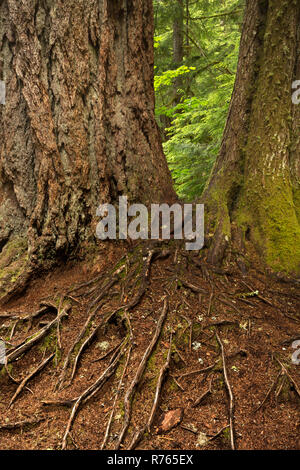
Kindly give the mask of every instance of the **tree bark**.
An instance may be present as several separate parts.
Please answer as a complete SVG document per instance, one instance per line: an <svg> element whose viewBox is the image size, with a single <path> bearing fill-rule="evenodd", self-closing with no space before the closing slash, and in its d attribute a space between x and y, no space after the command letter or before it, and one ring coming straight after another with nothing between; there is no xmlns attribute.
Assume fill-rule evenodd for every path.
<svg viewBox="0 0 300 470"><path fill-rule="evenodd" d="M149 203L175 199L171 179L163 153L158 129L154 117L153 64L153 16L151 0L5 0L0 0L0 79L6 82L6 105L0 107L0 150L1 178L0 185L0 268L5 268L0 277L17 281L25 267L45 265L70 254L84 243L94 240L96 210L99 204L118 201L118 195L127 195L131 202ZM17 257L19 262L7 271L6 267L15 263Z"/></svg>
<svg viewBox="0 0 300 470"><path fill-rule="evenodd" d="M211 243L209 262L218 263L223 257L227 247L236 242L239 249L248 248L253 254L257 252L271 268L279 272L300 273L300 175L299 154L300 107L292 104L292 82L300 77L299 43L300 35L300 2L295 0L247 0L240 50L237 75L223 138L221 149L203 197L207 206L209 232L214 234Z"/></svg>

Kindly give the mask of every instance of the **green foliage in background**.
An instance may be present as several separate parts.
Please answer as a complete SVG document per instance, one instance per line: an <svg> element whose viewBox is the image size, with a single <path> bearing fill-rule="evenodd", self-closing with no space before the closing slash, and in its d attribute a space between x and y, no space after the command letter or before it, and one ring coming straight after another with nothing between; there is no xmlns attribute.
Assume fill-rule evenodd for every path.
<svg viewBox="0 0 300 470"><path fill-rule="evenodd" d="M165 151L179 197L186 200L193 200L201 195L219 150L235 78L245 0L154 0L156 34L155 39L155 72L156 114L163 138ZM183 17L183 55L181 64L174 64L173 55L174 15L179 13L175 6L180 4Z"/></svg>

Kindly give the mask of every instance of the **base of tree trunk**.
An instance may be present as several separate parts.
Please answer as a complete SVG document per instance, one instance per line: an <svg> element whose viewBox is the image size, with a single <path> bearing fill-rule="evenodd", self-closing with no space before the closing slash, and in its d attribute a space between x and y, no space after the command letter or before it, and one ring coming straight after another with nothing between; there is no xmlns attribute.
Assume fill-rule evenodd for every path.
<svg viewBox="0 0 300 470"><path fill-rule="evenodd" d="M9 241L3 248L0 258L0 302L5 303L13 297L21 293L25 288L32 277L34 270L28 261L27 244L26 240L21 238L16 238Z"/></svg>
<svg viewBox="0 0 300 470"><path fill-rule="evenodd" d="M219 154L203 197L206 207L209 233L214 234L211 248L210 261L215 263L221 260L226 250L239 249L242 244L250 254L254 251L273 271L300 276L300 221L299 206L300 196L299 137L300 107L292 102L292 83L300 77L300 59L298 51L300 6L298 2L288 2L281 0L266 2L252 0L246 2L246 8L240 46L237 74L222 142Z"/></svg>

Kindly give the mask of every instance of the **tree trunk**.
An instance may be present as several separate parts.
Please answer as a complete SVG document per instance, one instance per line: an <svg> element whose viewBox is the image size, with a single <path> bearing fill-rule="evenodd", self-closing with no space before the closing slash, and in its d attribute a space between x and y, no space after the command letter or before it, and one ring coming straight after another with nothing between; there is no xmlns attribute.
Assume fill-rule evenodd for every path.
<svg viewBox="0 0 300 470"><path fill-rule="evenodd" d="M1 0L0 5L0 79L6 82L6 105L0 107L0 149L1 171L0 206L0 228L1 268L10 266L0 273L0 278L17 281L25 267L50 263L77 250L80 245L94 239L96 209L100 203L117 201L119 195L127 195L130 201L145 203L171 200L174 196L171 179L163 153L154 114L153 67L153 16L151 0L26 0Z"/></svg>
<svg viewBox="0 0 300 470"><path fill-rule="evenodd" d="M174 6L173 32L173 65L175 69L181 66L183 62L184 53L183 42L184 15L184 9L183 0L176 0ZM174 79L174 93L173 104L175 105L179 103L181 98L181 93L177 91L182 88L183 84L182 77L180 76Z"/></svg>
<svg viewBox="0 0 300 470"><path fill-rule="evenodd" d="M253 247L272 269L280 272L293 273L300 273L300 167L299 163L300 143L299 137L300 125L300 107L292 103L292 82L300 77L300 55L299 51L300 31L300 3L296 0L247 0L241 43L237 76L220 152L203 198L207 206L209 232L214 234L210 251L209 260L214 263L219 262L230 243L237 242L240 249Z"/></svg>

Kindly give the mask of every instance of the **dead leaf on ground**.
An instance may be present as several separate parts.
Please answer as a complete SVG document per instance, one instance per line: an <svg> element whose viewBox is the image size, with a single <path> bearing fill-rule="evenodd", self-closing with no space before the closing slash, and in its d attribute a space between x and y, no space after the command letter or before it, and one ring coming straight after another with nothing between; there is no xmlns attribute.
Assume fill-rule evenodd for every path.
<svg viewBox="0 0 300 470"><path fill-rule="evenodd" d="M178 409L171 410L163 414L160 419L160 423L158 428L157 430L157 434L161 434L169 431L180 424L182 420L183 416L183 409L180 408Z"/></svg>

